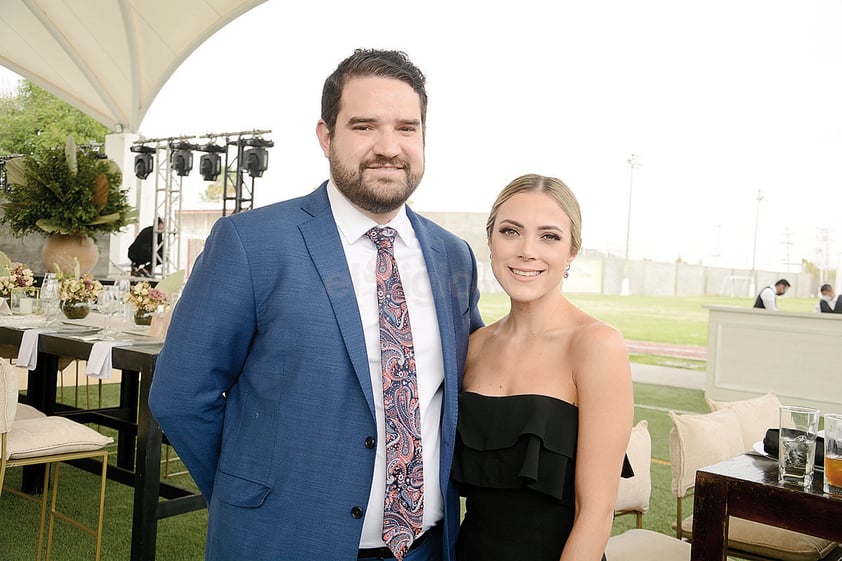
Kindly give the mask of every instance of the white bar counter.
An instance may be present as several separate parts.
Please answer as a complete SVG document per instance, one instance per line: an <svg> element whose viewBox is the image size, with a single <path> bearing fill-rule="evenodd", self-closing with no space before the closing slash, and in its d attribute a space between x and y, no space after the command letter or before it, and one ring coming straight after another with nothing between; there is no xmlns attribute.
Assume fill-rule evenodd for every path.
<svg viewBox="0 0 842 561"><path fill-rule="evenodd" d="M729 306L708 306L709 316L706 398L727 401L756 397L771 391L775 392L783 403L815 407L825 412L842 413L842 314L820 313L798 313Z"/></svg>

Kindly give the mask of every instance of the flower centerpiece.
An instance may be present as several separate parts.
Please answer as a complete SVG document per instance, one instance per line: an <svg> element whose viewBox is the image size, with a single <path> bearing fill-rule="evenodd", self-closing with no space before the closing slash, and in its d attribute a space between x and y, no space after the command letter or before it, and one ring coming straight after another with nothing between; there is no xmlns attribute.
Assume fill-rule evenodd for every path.
<svg viewBox="0 0 842 561"><path fill-rule="evenodd" d="M98 234L117 232L127 225L137 221L137 211L128 204L127 192L121 189L122 175L116 163L106 158L105 154L92 147L81 149L77 147L72 136L68 136L65 146L41 150L23 157L6 160L6 172L8 188L0 222L8 225L13 235L19 238L34 232L49 237L44 252L45 267L52 271L56 265L65 270L70 269L72 258L63 257L69 250L65 248L47 253L51 243L73 245L88 251L86 258L80 258L85 272L89 272L97 262L98 250L92 239Z"/></svg>
<svg viewBox="0 0 842 561"><path fill-rule="evenodd" d="M135 308L134 320L137 325L149 325L152 319L152 315L158 310L159 306L165 306L168 302L168 297L166 293L156 288L152 288L148 281L140 281L133 285L126 296L126 301L130 302Z"/></svg>
<svg viewBox="0 0 842 561"><path fill-rule="evenodd" d="M10 298L12 291L19 289L27 293L34 292L33 283L34 285L34 276L32 270L25 264L18 262L12 262L8 270L0 266L0 272L5 273L0 279L0 297L6 298Z"/></svg>
<svg viewBox="0 0 842 561"><path fill-rule="evenodd" d="M87 316L90 311L91 302L97 298L102 289L102 284L89 274L80 274L77 261L73 276L59 271L56 276L59 284L59 297L62 302L62 311L68 319L81 319Z"/></svg>

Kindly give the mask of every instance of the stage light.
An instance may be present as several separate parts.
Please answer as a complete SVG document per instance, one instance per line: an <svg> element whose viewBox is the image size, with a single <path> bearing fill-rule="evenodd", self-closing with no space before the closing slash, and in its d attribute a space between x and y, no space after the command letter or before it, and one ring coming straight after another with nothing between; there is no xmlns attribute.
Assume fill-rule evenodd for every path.
<svg viewBox="0 0 842 561"><path fill-rule="evenodd" d="M268 152L265 148L274 146L274 141L256 137L245 140L245 144L254 147L244 151L243 159L243 168L246 169L251 177L262 177L263 173L268 168Z"/></svg>
<svg viewBox="0 0 842 561"><path fill-rule="evenodd" d="M197 148L201 151L206 153L201 156L199 170L202 176L205 181L215 181L221 173L222 167L220 153L225 152L226 148L212 143L209 143L204 146Z"/></svg>
<svg viewBox="0 0 842 561"><path fill-rule="evenodd" d="M180 143L175 145L171 145L172 152L170 158L170 164L172 168L176 172L178 176L188 176L193 167L193 155L191 151L194 147L188 143Z"/></svg>
<svg viewBox="0 0 842 561"><path fill-rule="evenodd" d="M130 151L137 153L134 160L134 171L137 178L142 180L147 178L152 173L154 166L154 159L152 154L154 154L155 150L154 148L142 145L134 145L130 147Z"/></svg>
<svg viewBox="0 0 842 561"><path fill-rule="evenodd" d="M244 169L246 169L251 177L262 177L263 173L268 168L268 153L266 149L261 147L248 149L244 153Z"/></svg>
<svg viewBox="0 0 842 561"><path fill-rule="evenodd" d="M205 181L215 181L221 173L221 157L217 154L213 153L211 154L203 154L200 158L200 167L199 169L202 176Z"/></svg>

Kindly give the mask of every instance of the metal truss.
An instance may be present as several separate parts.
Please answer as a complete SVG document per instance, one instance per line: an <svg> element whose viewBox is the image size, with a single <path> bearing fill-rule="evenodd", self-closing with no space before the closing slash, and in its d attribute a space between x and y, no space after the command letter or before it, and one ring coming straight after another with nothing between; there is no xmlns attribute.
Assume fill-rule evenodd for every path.
<svg viewBox="0 0 842 561"><path fill-rule="evenodd" d="M213 157L225 151L225 161L223 181L223 216L253 209L255 176L260 178L268 160L265 149L274 145L273 141L262 138L272 130L253 130L237 132L137 140L132 147L132 152L154 152L154 196L156 216L153 228L154 247L151 270L156 271L159 264L164 277L177 271L181 262L181 234L182 186L183 178L192 170L192 152L203 152ZM184 159L190 159L189 169L183 170ZM263 166L255 168L255 158ZM249 153L249 147L257 153L262 150L262 154ZM159 225L157 218L163 219L163 226ZM204 177L205 180L212 181L217 178ZM249 183L245 178L246 173L251 178ZM138 189L142 179L138 176ZM255 157L262 155L262 160Z"/></svg>

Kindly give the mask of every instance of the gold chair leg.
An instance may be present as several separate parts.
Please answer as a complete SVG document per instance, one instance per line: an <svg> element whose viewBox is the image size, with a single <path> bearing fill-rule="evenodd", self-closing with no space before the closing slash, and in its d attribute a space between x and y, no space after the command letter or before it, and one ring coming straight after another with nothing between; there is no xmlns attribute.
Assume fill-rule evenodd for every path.
<svg viewBox="0 0 842 561"><path fill-rule="evenodd" d="M46 513L49 489L49 479L51 464L44 464L44 477L41 504L41 512L37 548L36 561L40 561L43 544L44 528L45 527Z"/></svg>
<svg viewBox="0 0 842 561"><path fill-rule="evenodd" d="M96 546L95 561L100 561L101 553L101 546L103 530L105 495L108 463L106 454L102 459L101 484L97 531L96 534Z"/></svg>
<svg viewBox="0 0 842 561"><path fill-rule="evenodd" d="M53 477L51 493L51 501L50 514L45 561L50 561L51 553L52 542L56 512L56 507L58 487L59 466L61 462L56 462L52 464L53 468Z"/></svg>

